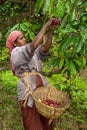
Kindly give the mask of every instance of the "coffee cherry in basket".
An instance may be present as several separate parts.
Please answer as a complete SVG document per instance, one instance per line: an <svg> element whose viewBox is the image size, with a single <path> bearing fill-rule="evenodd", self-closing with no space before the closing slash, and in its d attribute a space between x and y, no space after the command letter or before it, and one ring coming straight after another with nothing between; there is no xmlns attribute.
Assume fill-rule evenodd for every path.
<svg viewBox="0 0 87 130"><path fill-rule="evenodd" d="M55 108L59 107L60 104L50 99L46 100L45 101L43 98L42 103L51 107L55 107Z"/></svg>
<svg viewBox="0 0 87 130"><path fill-rule="evenodd" d="M47 100L42 100L42 103L46 105L49 105Z"/></svg>

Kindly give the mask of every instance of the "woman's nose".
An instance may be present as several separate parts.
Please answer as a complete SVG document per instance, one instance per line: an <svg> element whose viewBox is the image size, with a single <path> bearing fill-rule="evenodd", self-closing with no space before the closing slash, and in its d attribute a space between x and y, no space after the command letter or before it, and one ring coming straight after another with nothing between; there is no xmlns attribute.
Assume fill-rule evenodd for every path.
<svg viewBox="0 0 87 130"><path fill-rule="evenodd" d="M26 41L26 38L24 36L23 40Z"/></svg>
<svg viewBox="0 0 87 130"><path fill-rule="evenodd" d="M23 38L24 43L26 43L26 38Z"/></svg>

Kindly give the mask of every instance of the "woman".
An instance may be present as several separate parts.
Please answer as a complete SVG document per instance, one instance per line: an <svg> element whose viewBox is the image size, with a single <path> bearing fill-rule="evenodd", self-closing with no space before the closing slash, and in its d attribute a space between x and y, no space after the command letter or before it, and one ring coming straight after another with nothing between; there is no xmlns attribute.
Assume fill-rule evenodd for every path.
<svg viewBox="0 0 87 130"><path fill-rule="evenodd" d="M37 88L43 86L49 86L48 82L47 81L41 73L41 69L42 61L44 58L48 56L49 52L48 52L52 43L52 37L55 26L60 24L60 21L55 18L51 18L42 28L40 32L38 33L34 39L30 44L26 44L26 40L22 32L17 30L11 32L7 39L6 44L6 45L9 49L10 54L11 56L10 61L11 59L11 64L13 73L19 78L18 85L18 100L19 100L22 113L23 117L23 121L24 129L27 130L53 130L55 126L55 121L52 122L51 125L48 124L49 120L39 114L36 109L34 105L33 100L31 96L32 91ZM42 41L43 43L43 38L45 34L47 29L48 29L48 34L47 32L48 37L45 42L45 43L41 45Z"/></svg>

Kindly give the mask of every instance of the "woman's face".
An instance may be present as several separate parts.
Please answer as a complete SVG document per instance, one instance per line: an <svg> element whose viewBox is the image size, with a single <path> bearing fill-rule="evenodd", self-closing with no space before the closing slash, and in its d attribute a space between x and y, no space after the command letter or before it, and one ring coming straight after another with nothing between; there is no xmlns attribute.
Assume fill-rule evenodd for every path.
<svg viewBox="0 0 87 130"><path fill-rule="evenodd" d="M18 37L14 43L14 46L24 46L26 44L26 40L22 32L21 31Z"/></svg>

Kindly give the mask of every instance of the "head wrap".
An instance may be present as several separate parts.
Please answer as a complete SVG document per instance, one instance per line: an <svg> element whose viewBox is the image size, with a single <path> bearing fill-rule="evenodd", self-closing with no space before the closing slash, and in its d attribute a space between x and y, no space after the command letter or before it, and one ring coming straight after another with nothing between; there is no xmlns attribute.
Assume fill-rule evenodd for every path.
<svg viewBox="0 0 87 130"><path fill-rule="evenodd" d="M11 32L8 37L6 42L6 46L10 49L9 50L10 55L12 51L14 47L14 45L13 44L18 37L21 31L16 30L12 32ZM14 76L15 74L14 69L13 69L11 61L11 57L10 60L10 66L13 73Z"/></svg>
<svg viewBox="0 0 87 130"><path fill-rule="evenodd" d="M14 45L13 44L19 35L20 33L20 31L16 30L12 32L11 32L8 37L6 42L6 46L10 49L9 50L10 55L12 51L14 47Z"/></svg>

